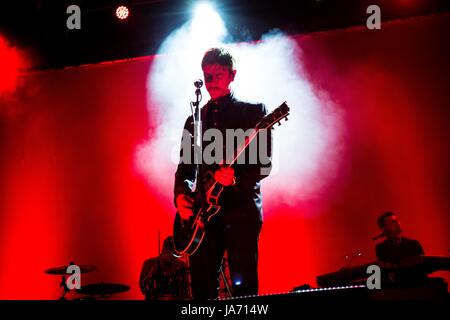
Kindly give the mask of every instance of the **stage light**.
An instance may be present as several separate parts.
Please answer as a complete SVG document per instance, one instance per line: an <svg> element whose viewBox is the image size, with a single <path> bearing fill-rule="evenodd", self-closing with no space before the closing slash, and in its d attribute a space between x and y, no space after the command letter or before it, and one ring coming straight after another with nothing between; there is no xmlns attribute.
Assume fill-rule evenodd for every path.
<svg viewBox="0 0 450 320"><path fill-rule="evenodd" d="M128 7L122 5L117 7L115 13L117 18L121 20L124 20L128 18L129 16L130 11L129 11Z"/></svg>
<svg viewBox="0 0 450 320"><path fill-rule="evenodd" d="M226 34L226 29L223 21L220 16L217 12L209 2L201 2L195 7L194 14L192 22L192 29L194 33L199 37L204 40L217 40Z"/></svg>

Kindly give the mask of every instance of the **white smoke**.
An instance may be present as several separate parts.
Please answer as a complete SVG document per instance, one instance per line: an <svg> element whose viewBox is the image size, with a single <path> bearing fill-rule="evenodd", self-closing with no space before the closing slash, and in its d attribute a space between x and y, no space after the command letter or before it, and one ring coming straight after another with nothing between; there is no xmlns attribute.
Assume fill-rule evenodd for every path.
<svg viewBox="0 0 450 320"><path fill-rule="evenodd" d="M237 60L237 72L233 87L236 96L244 100L264 102L270 111L286 100L291 109L289 120L274 131L274 157L272 175L265 179L263 184L267 194L289 203L313 198L332 176L339 150L339 133L340 117L325 93L315 93L302 71L300 58L302 54L295 41L280 33L267 35L259 42L231 44L224 44L220 42L225 35L225 29L221 30L213 37L200 41L192 22L175 31L164 41L149 73L147 85L150 122L154 124L156 113L158 126L147 142L138 147L136 156L138 169L147 176L150 184L156 186L161 193L171 199L174 178L183 126L186 119L190 114L189 102L195 99L193 81L198 78L203 78L200 64L203 54L208 48L219 45L226 47ZM209 97L204 87L202 105L207 102Z"/></svg>

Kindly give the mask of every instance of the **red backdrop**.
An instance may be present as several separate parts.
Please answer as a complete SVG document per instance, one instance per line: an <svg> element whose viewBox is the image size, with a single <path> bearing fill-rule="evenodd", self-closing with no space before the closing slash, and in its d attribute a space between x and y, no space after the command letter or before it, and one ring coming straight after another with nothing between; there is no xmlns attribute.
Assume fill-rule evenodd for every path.
<svg viewBox="0 0 450 320"><path fill-rule="evenodd" d="M364 27L294 37L303 51L301 59L314 90L324 90L345 113L343 159L335 179L320 196L320 213L308 216L308 203L279 204L273 199L265 202L266 217L260 241L260 280L262 293L285 291L305 283L315 285L316 275L337 270L344 265L344 256L359 251L364 253L352 263L359 264L374 260L374 243L369 239L378 233L374 220L384 210L398 212L406 236L419 239L428 255L447 255L450 247L448 194L450 190L449 105L450 50L447 32L450 26L450 15L442 15L383 24L382 31L368 31ZM0 299L56 299L60 278L44 274L43 269L72 262L99 265L99 271L82 276L83 283L102 281L126 283L133 288L116 298L141 299L137 284L141 264L144 260L157 254L157 231L164 237L170 233L174 209L171 202L158 197L158 193L135 168L135 148L147 138L155 124L147 113L145 84L154 56L137 60L62 70L29 73L22 77L14 94L0 94ZM264 193L270 193L270 176L264 183Z"/></svg>

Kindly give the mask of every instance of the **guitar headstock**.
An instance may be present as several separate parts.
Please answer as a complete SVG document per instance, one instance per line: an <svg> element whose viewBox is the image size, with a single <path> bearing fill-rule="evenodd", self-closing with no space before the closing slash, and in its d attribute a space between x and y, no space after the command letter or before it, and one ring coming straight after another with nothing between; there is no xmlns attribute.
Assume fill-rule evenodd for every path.
<svg viewBox="0 0 450 320"><path fill-rule="evenodd" d="M267 115L257 124L256 128L259 129L267 129L271 128L278 122L279 125L281 125L281 120L285 119L286 121L288 120L287 115L288 117L290 109L285 101L280 106L273 110L271 113Z"/></svg>

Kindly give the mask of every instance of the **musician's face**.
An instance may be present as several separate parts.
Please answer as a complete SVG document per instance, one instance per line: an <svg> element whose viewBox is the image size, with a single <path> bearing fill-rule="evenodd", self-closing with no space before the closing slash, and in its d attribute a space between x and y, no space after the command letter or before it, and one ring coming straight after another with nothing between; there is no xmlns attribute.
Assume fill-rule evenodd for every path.
<svg viewBox="0 0 450 320"><path fill-rule="evenodd" d="M211 65L206 65L203 69L204 77L206 88L208 92L213 100L228 94L230 91L230 84L234 79L236 71L232 71L228 68L218 64L213 64Z"/></svg>
<svg viewBox="0 0 450 320"><path fill-rule="evenodd" d="M402 231L400 224L400 223L395 215L385 218L384 225L385 232L388 237L391 236L391 237L400 235Z"/></svg>

